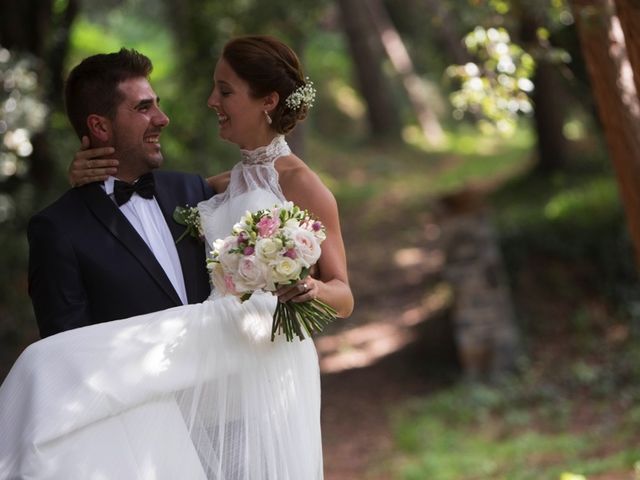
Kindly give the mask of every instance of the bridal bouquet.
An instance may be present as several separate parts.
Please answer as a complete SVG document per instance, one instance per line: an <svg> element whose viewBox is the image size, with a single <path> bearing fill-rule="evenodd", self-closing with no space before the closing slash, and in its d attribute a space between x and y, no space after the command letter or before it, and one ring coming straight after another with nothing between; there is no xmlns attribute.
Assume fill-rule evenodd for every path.
<svg viewBox="0 0 640 480"><path fill-rule="evenodd" d="M312 266L318 261L321 252L320 245L326 237L324 227L321 222L312 218L309 213L290 202L255 212L247 212L233 228L230 236L215 241L208 265L215 288L223 293L235 295L246 301L256 289L273 292L282 286L295 283L307 277ZM284 333L288 342L297 336L302 340L316 331L320 331L337 316L335 310L320 300L315 299L301 303L278 303L274 316L271 335L272 342L277 333Z"/></svg>

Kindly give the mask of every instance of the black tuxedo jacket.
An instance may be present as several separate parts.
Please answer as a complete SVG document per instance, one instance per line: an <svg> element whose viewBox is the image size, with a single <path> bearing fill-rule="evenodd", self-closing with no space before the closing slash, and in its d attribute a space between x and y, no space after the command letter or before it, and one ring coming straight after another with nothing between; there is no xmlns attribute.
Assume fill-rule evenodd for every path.
<svg viewBox="0 0 640 480"><path fill-rule="evenodd" d="M35 215L30 221L28 229L29 250L29 290L41 336L45 337L63 331L102 322L125 318L178 306L181 302L174 288L150 249L98 183L70 190L50 206ZM180 236L186 228L173 221L172 216L175 206L194 205L214 194L201 176L174 172L155 171L156 197L174 239ZM176 245L181 264L189 303L197 303L206 299L210 291L205 258L205 246L201 241L188 235Z"/></svg>

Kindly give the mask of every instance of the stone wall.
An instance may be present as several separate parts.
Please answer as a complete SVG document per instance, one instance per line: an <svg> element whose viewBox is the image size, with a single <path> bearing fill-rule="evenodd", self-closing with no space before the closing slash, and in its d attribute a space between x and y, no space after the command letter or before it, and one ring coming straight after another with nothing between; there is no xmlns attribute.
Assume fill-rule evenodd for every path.
<svg viewBox="0 0 640 480"><path fill-rule="evenodd" d="M476 208L443 216L440 222L441 234L439 240L440 248L445 252L446 258L443 276L453 286L454 304L450 314L460 361L466 375L473 379L491 379L514 370L519 356L519 338L510 291L497 238L488 209L480 207L476 203Z"/></svg>

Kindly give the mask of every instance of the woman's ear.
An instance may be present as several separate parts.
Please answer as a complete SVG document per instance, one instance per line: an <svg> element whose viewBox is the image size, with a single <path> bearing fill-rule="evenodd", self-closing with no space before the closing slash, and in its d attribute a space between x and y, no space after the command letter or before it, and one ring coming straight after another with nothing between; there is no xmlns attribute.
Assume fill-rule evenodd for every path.
<svg viewBox="0 0 640 480"><path fill-rule="evenodd" d="M112 136L112 132L111 121L106 117L100 115L94 114L90 114L87 118L87 125L90 135L100 141L106 143L110 141Z"/></svg>
<svg viewBox="0 0 640 480"><path fill-rule="evenodd" d="M278 93L274 91L267 95L263 98L263 109L269 113L273 111L277 106L279 101L279 95Z"/></svg>

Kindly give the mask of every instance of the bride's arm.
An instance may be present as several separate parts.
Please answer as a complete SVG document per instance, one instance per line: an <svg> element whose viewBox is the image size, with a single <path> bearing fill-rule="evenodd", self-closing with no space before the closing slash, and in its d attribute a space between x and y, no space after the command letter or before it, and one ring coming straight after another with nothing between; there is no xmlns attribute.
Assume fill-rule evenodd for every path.
<svg viewBox="0 0 640 480"><path fill-rule="evenodd" d="M348 317L353 311L354 302L348 279L345 250L341 232L337 203L334 196L322 182L319 177L298 159L294 159L292 167L280 171L280 185L286 198L302 208L306 209L323 223L326 229L326 240L321 244L322 253L317 265L318 270L316 275L292 287L285 287L278 292L280 300L284 302L290 299L294 302L302 302L317 298L323 301L335 309L339 317ZM305 283L308 290L304 291Z"/></svg>
<svg viewBox="0 0 640 480"><path fill-rule="evenodd" d="M76 153L68 169L68 181L72 187L78 187L89 183L105 181L109 175L116 175L117 172L118 160L107 158L115 152L113 147L90 148L90 143L88 137L82 136L81 147Z"/></svg>
<svg viewBox="0 0 640 480"><path fill-rule="evenodd" d="M87 137L83 137L81 148L75 154L73 159L68 168L68 181L72 187L78 187L89 183L105 181L109 175L117 175L118 160L107 158L114 153L113 147L91 148ZM205 179L214 192L219 193L225 191L228 185L230 176L230 172L228 171L209 177Z"/></svg>
<svg viewBox="0 0 640 480"><path fill-rule="evenodd" d="M229 183L230 177L230 171L226 171L216 175L205 178L207 182L214 192L221 193L225 191Z"/></svg>

